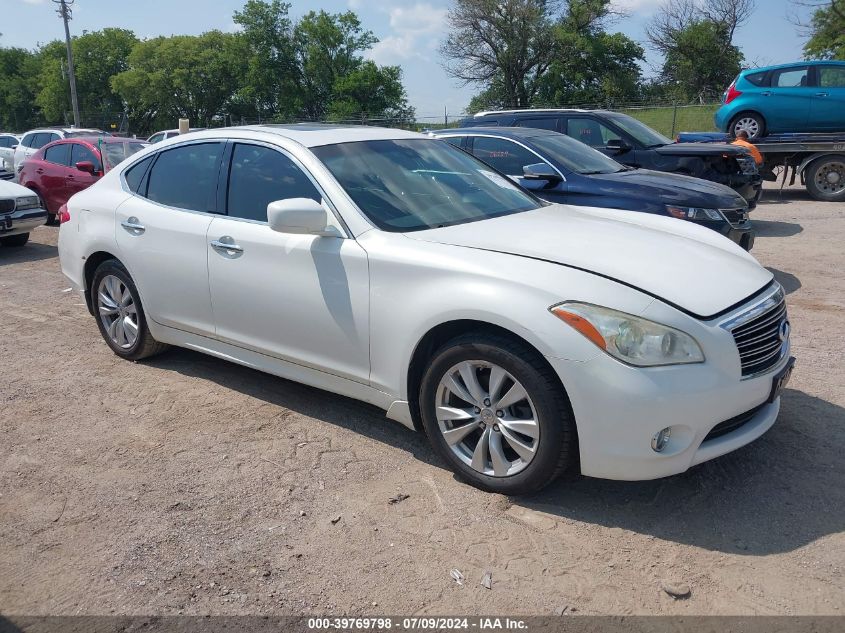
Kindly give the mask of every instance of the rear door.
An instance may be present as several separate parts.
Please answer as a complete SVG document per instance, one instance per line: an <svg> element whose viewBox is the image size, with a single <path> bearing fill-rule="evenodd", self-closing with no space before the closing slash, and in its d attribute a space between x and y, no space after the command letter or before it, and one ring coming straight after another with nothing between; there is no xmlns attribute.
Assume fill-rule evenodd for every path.
<svg viewBox="0 0 845 633"><path fill-rule="evenodd" d="M151 167L146 159L129 169L125 175L127 187L137 193L118 207L116 214L116 239L124 262L138 287L148 317L163 325L207 336L214 337L214 326L208 286L207 230L217 211L217 184L224 143L215 141L203 141L181 145L159 152L154 158Z"/></svg>
<svg viewBox="0 0 845 633"><path fill-rule="evenodd" d="M760 110L766 120L767 128L770 132L800 132L806 130L809 122L812 103L819 89L814 86L810 66L806 66L777 69L772 71L769 88L761 91Z"/></svg>
<svg viewBox="0 0 845 633"><path fill-rule="evenodd" d="M817 82L817 86L812 103L810 117L810 127L815 130L824 131L845 131L845 65L822 64L815 67Z"/></svg>
<svg viewBox="0 0 845 633"><path fill-rule="evenodd" d="M46 148L43 160L34 165L35 179L42 197L50 213L56 213L61 205L65 203L68 197L66 183L66 179L69 172L70 158L72 143L62 142ZM26 172L31 172L29 165Z"/></svg>

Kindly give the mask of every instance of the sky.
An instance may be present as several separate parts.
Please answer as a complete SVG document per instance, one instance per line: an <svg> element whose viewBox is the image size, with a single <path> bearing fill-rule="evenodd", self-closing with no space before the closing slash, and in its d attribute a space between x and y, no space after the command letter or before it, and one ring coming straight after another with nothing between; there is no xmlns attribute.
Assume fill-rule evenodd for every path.
<svg viewBox="0 0 845 633"><path fill-rule="evenodd" d="M297 18L311 10L323 9L331 13L355 10L365 26L381 40L367 55L378 63L401 66L410 103L416 110L418 118L434 117L443 118L445 109L450 117L462 114L472 96L479 90L474 86L464 86L449 77L443 69L437 48L445 32L450 0L288 0L292 5L292 15ZM141 38L177 34L198 34L211 29L234 31L233 12L243 6L243 0L75 0L71 32L75 34L110 27L131 29ZM757 9L751 21L738 32L735 41L745 54L747 65L758 66L800 60L805 39L794 22L797 10L791 0L757 0ZM34 48L39 44L63 37L63 27L52 0L0 0L0 45ZM615 0L616 6L627 14L613 23L608 30L621 31L648 49L644 33L645 27L663 0ZM661 60L650 51L644 70L647 76L654 74Z"/></svg>

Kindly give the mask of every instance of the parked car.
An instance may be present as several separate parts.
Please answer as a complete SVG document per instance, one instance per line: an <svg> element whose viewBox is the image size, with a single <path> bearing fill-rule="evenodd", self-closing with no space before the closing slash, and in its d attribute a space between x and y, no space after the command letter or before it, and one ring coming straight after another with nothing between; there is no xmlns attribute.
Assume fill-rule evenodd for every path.
<svg viewBox="0 0 845 633"><path fill-rule="evenodd" d="M547 129L565 134L594 148L628 166L687 175L727 185L743 196L753 210L762 191L762 180L753 159L746 149L726 144L712 144L676 143L637 120L622 113L600 110L532 110L484 111L462 121L462 127L491 126L511 126Z"/></svg>
<svg viewBox="0 0 845 633"><path fill-rule="evenodd" d="M8 180L13 178L14 170L14 148L19 144L20 140L16 135L5 133L0 133L0 179Z"/></svg>
<svg viewBox="0 0 845 633"><path fill-rule="evenodd" d="M17 174L24 160L49 143L60 139L87 136L105 135L108 134L98 129L64 128L60 128L44 128L27 131L23 136L19 145L15 148L14 157L14 169Z"/></svg>
<svg viewBox="0 0 845 633"><path fill-rule="evenodd" d="M0 184L0 246L9 247L16 247L25 245L28 241L30 232L47 221L47 211L41 208L39 198L29 190L13 182L2 180Z"/></svg>
<svg viewBox="0 0 845 633"><path fill-rule="evenodd" d="M751 442L773 426L780 406L780 391L792 369L784 292L771 274L737 245L700 226L650 214L547 204L449 143L398 129L310 125L214 129L145 149L69 200L57 240L62 270L84 297L106 343L121 358L137 360L162 352L168 344L182 346L377 405L391 418L425 432L437 452L461 477L482 488L510 495L537 490L568 468L606 479L649 479L677 473Z"/></svg>
<svg viewBox="0 0 845 633"><path fill-rule="evenodd" d="M762 137L770 133L797 132L822 132L845 131L845 61L813 61L742 70L723 95L722 105L714 116L717 129L734 135L741 130L746 131L750 138Z"/></svg>
<svg viewBox="0 0 845 633"><path fill-rule="evenodd" d="M166 130L155 133L148 138L147 141L152 144L175 137L180 135L180 131L177 129L173 129L169 130ZM190 128L189 132L201 131L206 128Z"/></svg>
<svg viewBox="0 0 845 633"><path fill-rule="evenodd" d="M436 137L441 138L472 154L544 200L558 203L644 212L687 220L717 231L749 251L753 247L754 237L746 201L729 187L708 181L681 175L627 167L582 143L553 131L528 128L496 128L450 129L432 133Z"/></svg>
<svg viewBox="0 0 845 633"><path fill-rule="evenodd" d="M53 223L60 208L72 195L92 185L111 169L130 156L147 146L147 142L119 137L78 137L53 142L38 150L23 163L19 175L19 182L26 187L40 196L49 214L48 223Z"/></svg>

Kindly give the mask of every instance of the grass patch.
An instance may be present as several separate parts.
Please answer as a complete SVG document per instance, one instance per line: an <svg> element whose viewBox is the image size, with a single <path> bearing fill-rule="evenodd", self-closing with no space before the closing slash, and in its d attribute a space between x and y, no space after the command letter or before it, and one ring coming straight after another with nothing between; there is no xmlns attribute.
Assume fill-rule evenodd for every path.
<svg viewBox="0 0 845 633"><path fill-rule="evenodd" d="M620 111L638 120L668 137L673 138L677 133L693 131L700 132L717 131L714 124L713 117L719 107L718 103L713 105L689 106L678 107L676 111L672 106L663 107L622 109ZM675 118L673 131L673 111Z"/></svg>

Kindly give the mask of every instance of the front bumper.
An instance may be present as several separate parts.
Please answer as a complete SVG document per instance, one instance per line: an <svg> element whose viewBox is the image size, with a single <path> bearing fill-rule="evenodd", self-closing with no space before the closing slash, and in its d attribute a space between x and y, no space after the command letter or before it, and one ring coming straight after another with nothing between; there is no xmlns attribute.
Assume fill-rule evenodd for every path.
<svg viewBox="0 0 845 633"><path fill-rule="evenodd" d="M788 351L781 362L763 375L744 380L722 368L718 362L693 365L650 368L634 368L602 354L587 362L577 362L554 358L547 358L566 386L577 424L582 475L619 480L647 480L683 473L691 467L737 449L760 437L775 423L780 407L780 398L768 404L774 377L789 361ZM736 429L712 439L704 440L716 425L756 409L752 417ZM666 427L671 427L670 439L665 449L658 453L650 447L653 436Z"/></svg>
<svg viewBox="0 0 845 633"><path fill-rule="evenodd" d="M0 237L6 237L24 233L28 233L47 222L48 215L46 210L39 208L0 214Z"/></svg>
<svg viewBox="0 0 845 633"><path fill-rule="evenodd" d="M750 222L735 225L725 220L720 221L696 220L695 223L720 233L737 244L745 250L750 251L753 247L756 235Z"/></svg>

